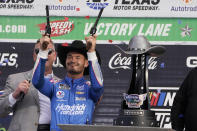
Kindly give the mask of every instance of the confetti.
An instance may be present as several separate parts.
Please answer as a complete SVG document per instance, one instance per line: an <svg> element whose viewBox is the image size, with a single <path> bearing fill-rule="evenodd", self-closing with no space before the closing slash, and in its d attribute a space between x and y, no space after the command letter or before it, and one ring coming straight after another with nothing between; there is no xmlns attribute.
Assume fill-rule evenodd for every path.
<svg viewBox="0 0 197 131"><path fill-rule="evenodd" d="M10 47L15 50L16 48L13 46L14 47Z"/></svg>
<svg viewBox="0 0 197 131"><path fill-rule="evenodd" d="M89 16L85 16L86 19L89 19L91 17Z"/></svg>
<svg viewBox="0 0 197 131"><path fill-rule="evenodd" d="M120 73L118 72L120 71L115 71L116 74Z"/></svg>
<svg viewBox="0 0 197 131"><path fill-rule="evenodd" d="M178 20L178 24L182 24L182 21L180 20Z"/></svg>
<svg viewBox="0 0 197 131"><path fill-rule="evenodd" d="M160 66L161 68L165 68L165 63L161 63Z"/></svg>
<svg viewBox="0 0 197 131"><path fill-rule="evenodd" d="M18 64L17 63L15 67L18 68Z"/></svg>
<svg viewBox="0 0 197 131"><path fill-rule="evenodd" d="M65 19L63 20L67 21L70 19L68 17L64 17Z"/></svg>
<svg viewBox="0 0 197 131"><path fill-rule="evenodd" d="M6 59L5 58L3 62L8 63L9 61L7 58Z"/></svg>
<svg viewBox="0 0 197 131"><path fill-rule="evenodd" d="M80 11L80 8L76 8L76 11Z"/></svg>
<svg viewBox="0 0 197 131"><path fill-rule="evenodd" d="M68 43L63 43L62 46L66 46L64 47L68 46Z"/></svg>
<svg viewBox="0 0 197 131"><path fill-rule="evenodd" d="M108 40L109 43L112 43L114 41L112 40Z"/></svg>

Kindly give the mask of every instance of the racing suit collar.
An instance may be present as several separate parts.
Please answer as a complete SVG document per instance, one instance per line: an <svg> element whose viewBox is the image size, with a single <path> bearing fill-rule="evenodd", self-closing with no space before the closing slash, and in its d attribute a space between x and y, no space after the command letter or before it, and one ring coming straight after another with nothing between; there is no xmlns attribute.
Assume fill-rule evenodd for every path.
<svg viewBox="0 0 197 131"><path fill-rule="evenodd" d="M82 77L78 79L73 79L67 76L65 77L65 81L67 81L69 83L76 83L74 84L80 83L84 81L85 81L84 77Z"/></svg>

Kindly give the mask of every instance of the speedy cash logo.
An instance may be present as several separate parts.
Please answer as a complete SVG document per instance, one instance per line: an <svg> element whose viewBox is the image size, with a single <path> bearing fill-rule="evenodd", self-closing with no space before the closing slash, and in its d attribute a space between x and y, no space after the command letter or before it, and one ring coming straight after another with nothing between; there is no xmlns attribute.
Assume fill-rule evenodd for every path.
<svg viewBox="0 0 197 131"><path fill-rule="evenodd" d="M66 16L64 20L51 21L50 23L51 29L51 37L55 37L67 34L71 32L74 28L74 23L73 21L69 21L69 17L68 19ZM41 23L43 24L38 24L38 26L40 29L40 33L43 34L45 33L45 29L46 23Z"/></svg>
<svg viewBox="0 0 197 131"><path fill-rule="evenodd" d="M108 3L109 0L87 0L86 3L86 5L90 8L94 9L95 10L101 10L99 9L104 8L108 6L109 5L109 1Z"/></svg>
<svg viewBox="0 0 197 131"><path fill-rule="evenodd" d="M113 10L140 10L144 11L155 10L159 10L159 6L158 5L160 2L160 0L115 0L115 4L114 5Z"/></svg>
<svg viewBox="0 0 197 131"><path fill-rule="evenodd" d="M131 69L132 58L128 56L124 56L120 53L117 53L115 54L111 57L109 61L108 66L111 69L123 69L128 70L126 69ZM163 62L158 61L158 58L154 57L150 57L148 60L148 69L150 70L154 70L158 68L165 68L165 63Z"/></svg>

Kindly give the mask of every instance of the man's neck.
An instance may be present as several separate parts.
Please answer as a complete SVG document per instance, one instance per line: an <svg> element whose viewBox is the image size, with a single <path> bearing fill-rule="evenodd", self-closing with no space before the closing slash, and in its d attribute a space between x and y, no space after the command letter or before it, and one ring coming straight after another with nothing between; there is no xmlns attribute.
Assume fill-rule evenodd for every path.
<svg viewBox="0 0 197 131"><path fill-rule="evenodd" d="M68 73L67 72L67 76L73 79L78 79L83 77L83 74L73 74L75 75Z"/></svg>

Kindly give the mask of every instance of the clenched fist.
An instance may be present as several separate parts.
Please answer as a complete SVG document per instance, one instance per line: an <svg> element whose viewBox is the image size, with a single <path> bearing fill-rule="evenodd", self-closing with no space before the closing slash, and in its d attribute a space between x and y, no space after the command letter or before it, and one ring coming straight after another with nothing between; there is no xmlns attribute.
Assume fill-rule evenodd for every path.
<svg viewBox="0 0 197 131"><path fill-rule="evenodd" d="M89 53L90 52L94 52L96 47L96 39L97 35L95 35L91 36L85 37L86 43L86 47Z"/></svg>
<svg viewBox="0 0 197 131"><path fill-rule="evenodd" d="M40 44L41 50L45 51L47 48L50 42L51 44L52 42L51 38L48 37L50 36L44 35L40 40L40 42L41 46Z"/></svg>
<svg viewBox="0 0 197 131"><path fill-rule="evenodd" d="M14 94L12 94L15 99L19 98L21 92L24 92L24 94L27 94L28 90L29 90L30 84L27 80L26 80L22 81L22 82L18 84L18 86L14 92L12 93Z"/></svg>

